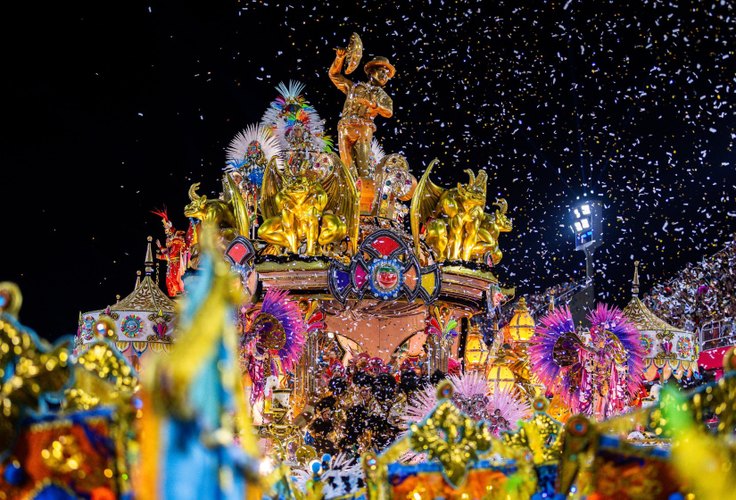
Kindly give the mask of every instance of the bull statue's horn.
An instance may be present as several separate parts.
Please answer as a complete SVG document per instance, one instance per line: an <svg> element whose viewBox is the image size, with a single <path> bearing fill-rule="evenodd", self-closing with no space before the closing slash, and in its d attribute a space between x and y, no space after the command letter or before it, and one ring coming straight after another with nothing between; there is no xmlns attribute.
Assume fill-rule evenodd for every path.
<svg viewBox="0 0 736 500"><path fill-rule="evenodd" d="M494 204L495 205L499 207L499 210L501 214L506 214L508 209L508 205L506 200L503 198L498 198Z"/></svg>
<svg viewBox="0 0 736 500"><path fill-rule="evenodd" d="M472 169L467 169L463 171L468 174L470 179L468 185L471 186L475 183L475 175Z"/></svg>
<svg viewBox="0 0 736 500"><path fill-rule="evenodd" d="M487 174L485 170L480 170L476 178L476 185L483 188L486 187L488 178Z"/></svg>
<svg viewBox="0 0 736 500"><path fill-rule="evenodd" d="M196 201L200 199L200 196L195 191L199 188L200 184L199 182L196 183L192 184L188 192L189 197L191 201Z"/></svg>

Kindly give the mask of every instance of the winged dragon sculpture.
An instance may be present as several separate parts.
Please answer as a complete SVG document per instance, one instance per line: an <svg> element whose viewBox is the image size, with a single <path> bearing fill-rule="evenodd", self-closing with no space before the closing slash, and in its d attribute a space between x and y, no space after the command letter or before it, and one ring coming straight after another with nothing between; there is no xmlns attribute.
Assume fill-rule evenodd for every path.
<svg viewBox="0 0 736 500"><path fill-rule="evenodd" d="M279 171L275 161L271 161L265 171L261 191L261 210L264 220L258 231L258 235L263 241L297 255L304 244L305 250L300 254L310 256L326 253L329 246L347 240L347 249L351 255L357 251L359 220L359 197L354 176L334 153L322 153L308 165L295 172L289 170Z"/></svg>
<svg viewBox="0 0 736 500"><path fill-rule="evenodd" d="M433 167L439 162L435 159L431 162L418 184L411 205L410 218L415 247L418 253L421 234L425 235L425 242L434 252L438 260L483 260L488 254L495 265L499 262L502 254L498 248L498 237L500 233L510 231L512 227L511 221L506 215L508 205L503 198L494 203L500 207L495 214L486 214L484 210L486 205L487 175L482 169L477 175L470 169L464 171L469 174L469 183L459 183L453 188L444 188L435 184L430 178Z"/></svg>

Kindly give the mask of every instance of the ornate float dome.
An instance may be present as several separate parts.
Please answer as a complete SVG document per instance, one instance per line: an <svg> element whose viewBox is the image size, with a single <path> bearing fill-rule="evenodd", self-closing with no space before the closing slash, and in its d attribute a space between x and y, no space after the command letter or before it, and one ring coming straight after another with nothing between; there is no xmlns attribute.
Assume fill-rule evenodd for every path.
<svg viewBox="0 0 736 500"><path fill-rule="evenodd" d="M623 312L635 325L640 332L642 345L645 354L644 361L644 375L647 380L654 380L658 375L663 382L673 375L679 380L683 375L689 376L698 371L698 344L694 333L671 325L657 316L646 307L638 297L639 289L638 261L636 261L632 287L632 296L628 305L624 308Z"/></svg>
<svg viewBox="0 0 736 500"><path fill-rule="evenodd" d="M152 239L149 235L146 252L143 277L139 275L133 292L113 305L103 309L80 313L79 325L75 343L76 348L95 341L94 325L101 316L109 316L115 324L116 339L114 339L118 348L138 371L145 354L149 351L156 353L168 352L173 338L175 311L175 304L159 287L153 278L154 264L151 243Z"/></svg>

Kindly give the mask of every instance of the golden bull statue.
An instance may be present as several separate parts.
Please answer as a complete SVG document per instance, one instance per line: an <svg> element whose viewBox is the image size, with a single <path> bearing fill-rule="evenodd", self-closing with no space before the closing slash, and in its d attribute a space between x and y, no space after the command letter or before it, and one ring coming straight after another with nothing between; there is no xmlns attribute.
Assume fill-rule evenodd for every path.
<svg viewBox="0 0 736 500"><path fill-rule="evenodd" d="M490 258L494 266L500 262L503 254L499 247L498 240L500 233L513 231L513 225L512 221L507 215L508 205L506 199L500 198L493 204L499 207L494 214L485 213L481 222L478 232L478 240L473 249L472 254L473 258L479 258L483 259L487 256Z"/></svg>
<svg viewBox="0 0 736 500"><path fill-rule="evenodd" d="M415 247L419 252L420 224L424 225L426 242L434 252L438 260L470 260L477 257L476 244L491 233L487 231L481 234L481 227L485 220L484 210L486 202L487 174L482 170L476 175L470 170L466 170L470 178L467 184L458 183L455 188L445 189L434 184L428 177L438 160L434 160L429 166L417 186L411 206L411 226Z"/></svg>
<svg viewBox="0 0 736 500"><path fill-rule="evenodd" d="M198 195L196 191L200 184L196 183L190 187L189 192L190 203L184 207L184 216L202 223L210 223L218 229L223 240L229 242L238 235L249 236L249 218L246 205L239 189L232 178L228 174L225 196L228 201L220 199L208 199L206 195Z"/></svg>

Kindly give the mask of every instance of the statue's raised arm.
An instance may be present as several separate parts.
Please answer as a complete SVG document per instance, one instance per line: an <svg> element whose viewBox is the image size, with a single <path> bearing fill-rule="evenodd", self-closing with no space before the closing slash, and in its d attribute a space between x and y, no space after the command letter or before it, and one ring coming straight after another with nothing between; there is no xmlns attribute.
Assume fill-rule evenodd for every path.
<svg viewBox="0 0 736 500"><path fill-rule="evenodd" d="M342 74L344 62L347 54L347 49L343 48L336 48L336 56L329 70L329 76L334 85L345 94L348 94L353 84L352 81Z"/></svg>

